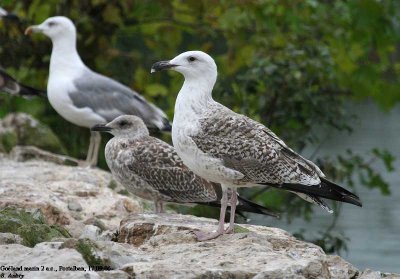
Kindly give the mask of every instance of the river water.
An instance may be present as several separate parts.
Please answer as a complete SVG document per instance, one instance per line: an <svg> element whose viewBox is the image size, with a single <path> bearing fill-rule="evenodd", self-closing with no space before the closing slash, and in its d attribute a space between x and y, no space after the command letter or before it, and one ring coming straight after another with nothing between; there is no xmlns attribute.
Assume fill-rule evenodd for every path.
<svg viewBox="0 0 400 279"><path fill-rule="evenodd" d="M388 149L397 159L395 163L396 173L387 173L382 165L376 167L390 184L391 196L384 196L377 190L370 190L360 185L356 185L356 190L363 203L362 208L346 204L342 206L340 219L337 224L337 228L341 229L350 240L348 244L348 252L343 252L341 256L360 269L370 268L379 271L400 273L400 105L389 112L383 112L371 103L362 103L351 106L358 118L354 126L353 134L333 132L329 132L328 139L321 148L319 155L332 155L345 154L345 150L349 148L361 154L365 154L375 147ZM312 221L308 223L303 220L297 219L290 224L286 224L283 220L266 220L254 215L251 223L262 224L269 226L276 226L291 232L298 232L300 228L304 228L306 233L314 234L319 231L323 231L332 222L332 215L316 208ZM310 148L302 154L306 156L311 154L314 149ZM320 131L325 134L328 132Z"/></svg>

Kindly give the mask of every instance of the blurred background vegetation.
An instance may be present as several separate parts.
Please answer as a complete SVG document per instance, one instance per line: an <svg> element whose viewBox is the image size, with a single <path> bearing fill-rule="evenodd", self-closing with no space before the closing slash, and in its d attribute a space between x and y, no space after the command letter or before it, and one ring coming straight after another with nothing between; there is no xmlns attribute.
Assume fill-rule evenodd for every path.
<svg viewBox="0 0 400 279"><path fill-rule="evenodd" d="M351 1L337 0L238 0L234 1L178 0L167 1L47 0L21 1L1 0L2 7L22 17L22 22L3 22L0 31L0 64L22 82L45 90L51 49L51 41L43 36L25 37L22 32L29 24L39 24L49 16L62 15L70 17L76 24L78 32L78 50L83 60L90 68L116 79L135 89L164 110L172 120L175 99L183 80L180 75L173 73L158 75L149 75L151 63L171 58L186 50L204 50L215 58L219 69L219 77L213 97L222 103L267 125L298 152L309 146L314 148L311 159L317 162L330 178L349 187L357 184L376 189L383 195L389 195L392 187L375 167L379 162L384 165L385 172L394 172L394 155L378 146L367 153L359 154L351 150L336 156L321 156L318 149L324 140L319 131L336 130L351 133L356 122L350 104L367 100L376 104L384 111L390 111L400 100L399 72L400 1L356 0ZM26 100L1 94L0 118L13 111L27 111L56 131L71 156L85 158L89 136L88 130L74 126L57 115L45 99ZM247 189L242 194L282 212L283 220L290 222L294 217L309 220L319 208L303 201L293 195L267 189ZM346 248L346 234L335 227L340 211L339 205L334 205L336 212L330 226L311 239L304 231L297 231L296 235L317 243L330 252L337 252ZM197 214L209 215L214 213L197 208ZM100 166L106 168L102 154Z"/></svg>

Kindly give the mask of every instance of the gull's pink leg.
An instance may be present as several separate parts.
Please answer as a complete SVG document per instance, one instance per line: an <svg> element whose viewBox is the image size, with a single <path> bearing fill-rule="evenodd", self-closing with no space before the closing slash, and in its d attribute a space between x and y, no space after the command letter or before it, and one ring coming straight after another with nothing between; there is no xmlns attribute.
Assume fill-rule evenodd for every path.
<svg viewBox="0 0 400 279"><path fill-rule="evenodd" d="M95 134L98 132L91 132L90 135L90 141L88 150L86 160L80 163L79 165L82 167L90 167L90 166L92 159L94 150L95 138Z"/></svg>
<svg viewBox="0 0 400 279"><path fill-rule="evenodd" d="M164 209L163 202L159 200L154 200L155 207L155 211L156 215L158 213L164 213Z"/></svg>
<svg viewBox="0 0 400 279"><path fill-rule="evenodd" d="M90 161L90 166L92 167L96 167L98 160L99 149L101 144L101 134L98 132L96 132L94 136L94 141L92 157Z"/></svg>
<svg viewBox="0 0 400 279"><path fill-rule="evenodd" d="M226 187L222 187L222 192L223 192L221 200L221 206L219 222L217 231L213 233L207 233L199 231L194 232L197 237L198 241L203 241L210 240L216 238L221 235L224 234L224 223L226 210L228 202L227 188Z"/></svg>
<svg viewBox="0 0 400 279"><path fill-rule="evenodd" d="M234 233L234 227L235 213L237 202L237 192L236 188L231 188L232 191L230 201L230 221L229 226L225 231L225 233Z"/></svg>

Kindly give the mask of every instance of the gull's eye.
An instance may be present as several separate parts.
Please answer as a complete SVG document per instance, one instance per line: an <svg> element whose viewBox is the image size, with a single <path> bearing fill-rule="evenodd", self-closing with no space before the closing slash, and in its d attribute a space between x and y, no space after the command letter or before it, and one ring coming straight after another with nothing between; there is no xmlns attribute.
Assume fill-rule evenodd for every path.
<svg viewBox="0 0 400 279"><path fill-rule="evenodd" d="M123 120L118 123L120 127L124 127L128 125L128 122L124 120Z"/></svg>
<svg viewBox="0 0 400 279"><path fill-rule="evenodd" d="M191 55L188 59L189 62L192 62L196 60L196 58L192 56Z"/></svg>
<svg viewBox="0 0 400 279"><path fill-rule="evenodd" d="M51 21L49 23L48 21L48 26L51 27L57 25L55 22Z"/></svg>

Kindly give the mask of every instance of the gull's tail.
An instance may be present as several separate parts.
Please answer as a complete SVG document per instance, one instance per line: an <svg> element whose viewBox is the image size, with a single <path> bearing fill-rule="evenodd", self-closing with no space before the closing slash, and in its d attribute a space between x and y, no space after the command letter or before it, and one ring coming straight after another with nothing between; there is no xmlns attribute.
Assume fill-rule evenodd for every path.
<svg viewBox="0 0 400 279"><path fill-rule="evenodd" d="M307 195L325 198L338 201L353 204L362 207L362 204L359 197L351 192L336 184L324 178L320 178L322 183L318 185L311 185L295 184L287 183L276 185L278 184L259 183L262 185L266 185L287 190L294 192L302 193Z"/></svg>

